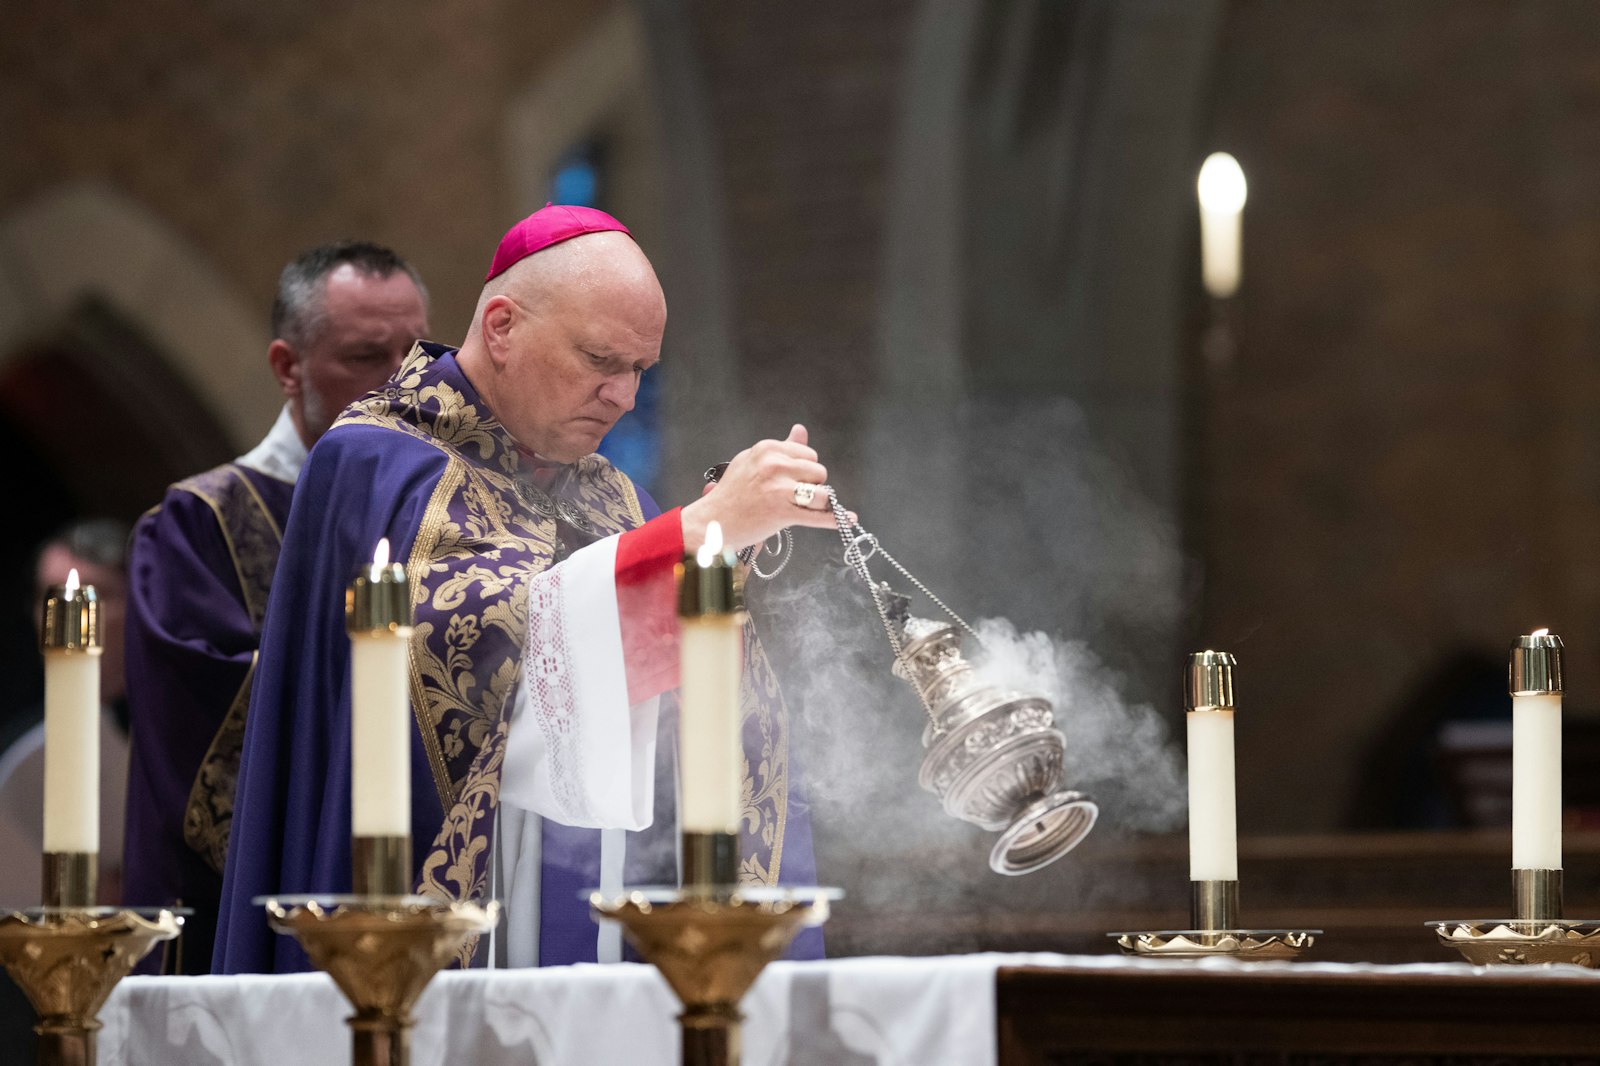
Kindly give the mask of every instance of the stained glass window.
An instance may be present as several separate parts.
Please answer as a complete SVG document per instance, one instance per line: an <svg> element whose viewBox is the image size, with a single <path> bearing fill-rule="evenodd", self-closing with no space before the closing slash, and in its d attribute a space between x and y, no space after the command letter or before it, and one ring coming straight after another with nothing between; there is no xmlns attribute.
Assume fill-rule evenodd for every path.
<svg viewBox="0 0 1600 1066"><path fill-rule="evenodd" d="M655 493L660 469L660 368L645 373L636 396L634 409L623 416L600 445L599 452L648 492ZM590 140L574 146L558 162L552 172L549 187L549 198L552 202L595 207L609 212L606 147L603 140Z"/></svg>

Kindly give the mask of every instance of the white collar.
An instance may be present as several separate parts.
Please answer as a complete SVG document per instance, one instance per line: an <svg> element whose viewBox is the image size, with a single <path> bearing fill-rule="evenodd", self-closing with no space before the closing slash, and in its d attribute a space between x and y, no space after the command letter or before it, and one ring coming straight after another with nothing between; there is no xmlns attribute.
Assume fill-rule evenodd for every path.
<svg viewBox="0 0 1600 1066"><path fill-rule="evenodd" d="M291 484L295 483L307 456L307 450L295 426L286 403L269 432L256 447L236 460L237 464Z"/></svg>

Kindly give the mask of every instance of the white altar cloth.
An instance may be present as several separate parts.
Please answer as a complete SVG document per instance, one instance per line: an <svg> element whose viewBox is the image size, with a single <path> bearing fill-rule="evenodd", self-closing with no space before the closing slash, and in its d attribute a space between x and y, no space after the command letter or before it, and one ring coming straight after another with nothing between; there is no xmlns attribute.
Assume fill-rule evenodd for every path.
<svg viewBox="0 0 1600 1066"><path fill-rule="evenodd" d="M1460 962L1383 966L1334 963L1149 960L1037 953L911 958L856 958L770 965L745 1001L744 1066L992 1066L996 1060L995 970L1009 966L1045 966L1078 970L1187 969L1219 975L1279 973L1301 977L1369 973L1468 981L1484 971ZM647 965L621 964L441 973L418 1004L412 1066L675 1066L678 1056L677 1003L661 977ZM348 1005L324 974L278 976L131 978L121 982L101 1014L100 1066L349 1066ZM1496 976L1535 981L1600 981L1600 972L1570 966L1496 969Z"/></svg>
<svg viewBox="0 0 1600 1066"><path fill-rule="evenodd" d="M1002 965L1059 965L1071 960L1059 955L982 954L939 958L862 958L771 965L745 1000L744 1066L917 1066L939 1063L985 1066L996 1061L994 973ZM677 1002L665 983L650 966L621 964L442 973L430 984L418 1006L412 1066L600 1066L670 1066L678 1060ZM348 1004L324 974L274 976L130 978L120 983L101 1015L100 1066L348 1066L349 1058Z"/></svg>

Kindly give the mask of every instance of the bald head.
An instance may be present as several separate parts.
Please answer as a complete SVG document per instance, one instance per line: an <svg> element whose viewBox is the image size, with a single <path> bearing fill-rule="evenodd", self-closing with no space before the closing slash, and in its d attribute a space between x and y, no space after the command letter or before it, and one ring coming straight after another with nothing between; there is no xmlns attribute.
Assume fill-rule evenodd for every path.
<svg viewBox="0 0 1600 1066"><path fill-rule="evenodd" d="M585 234L550 246L519 261L484 285L470 330L458 354L459 365L494 413L520 443L549 459L568 463L594 450L619 417L632 407L641 375L658 361L666 317L665 298L648 259L629 235L612 231Z"/></svg>
<svg viewBox="0 0 1600 1066"><path fill-rule="evenodd" d="M651 263L631 237L616 231L587 234L562 242L525 257L485 284L476 307L475 320L481 320L486 304L496 295L508 296L529 309L543 314L555 302L597 296L603 299L649 298L659 304L660 317L665 318L665 303Z"/></svg>

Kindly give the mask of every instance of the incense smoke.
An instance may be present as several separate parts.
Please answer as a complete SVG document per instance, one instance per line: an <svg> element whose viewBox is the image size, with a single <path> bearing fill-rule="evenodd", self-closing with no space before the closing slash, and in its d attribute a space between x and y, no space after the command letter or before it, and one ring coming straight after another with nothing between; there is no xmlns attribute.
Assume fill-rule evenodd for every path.
<svg viewBox="0 0 1600 1066"><path fill-rule="evenodd" d="M833 457L835 487L884 547L977 628L983 647L968 637L963 651L982 679L1049 698L1067 745L1063 786L1090 793L1101 806L1100 823L1080 847L1044 870L1016 879L993 874L986 861L997 836L945 814L937 798L918 785L926 717L911 687L891 674L893 656L865 584L842 563L839 537L821 531L796 531L796 560L776 581L751 583L754 624L771 651L793 719L794 776L809 804L822 881L843 885L865 913L895 914L928 907L953 919L924 949L946 951L995 946L982 917L959 929L960 915L1060 913L1101 906L1161 905L1170 886L1100 860L1119 835L1180 830L1185 818L1186 796L1177 694L1183 566L1172 516L1142 493L1128 467L1097 441L1080 409L1060 398L1030 403L968 403L939 420L914 411L881 411L869 437L870 461L854 486ZM874 576L912 599L912 614L940 620L940 611L881 557L868 561ZM876 934L852 946L876 950ZM917 949L890 935L894 951Z"/></svg>
<svg viewBox="0 0 1600 1066"><path fill-rule="evenodd" d="M1042 632L1021 633L1006 619L987 619L976 625L981 648L969 653L979 676L992 683L1045 695L1056 709L1056 724L1067 736L1065 783L1091 793L1100 802L1110 825L1133 831L1172 830L1182 824L1186 808L1186 783L1182 758L1164 721L1150 704L1129 703L1121 696L1119 679L1085 642L1055 639Z"/></svg>

